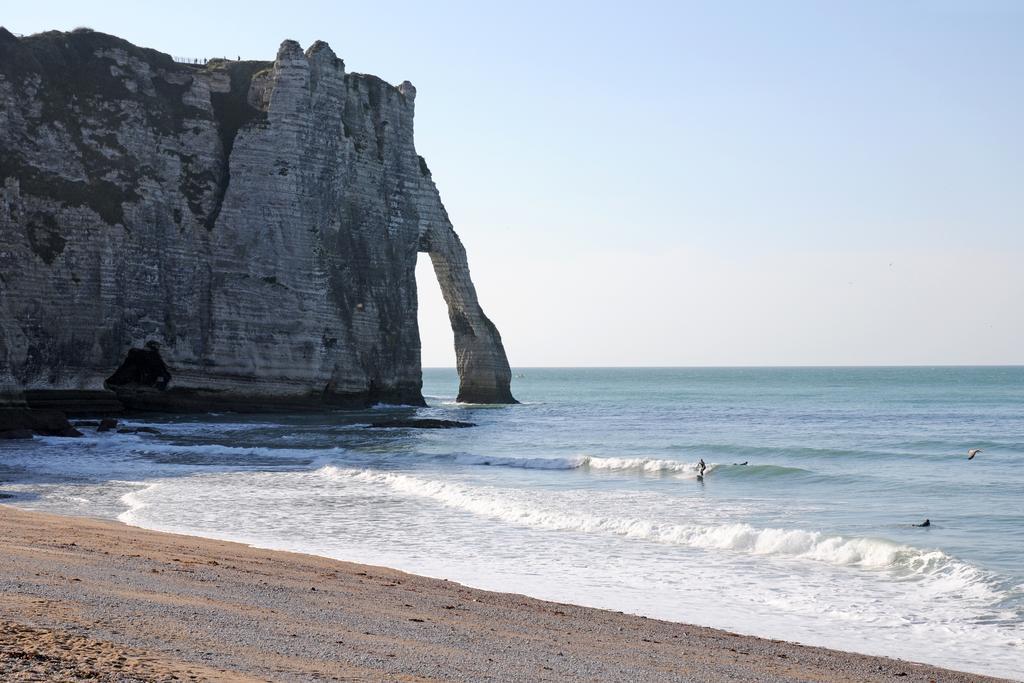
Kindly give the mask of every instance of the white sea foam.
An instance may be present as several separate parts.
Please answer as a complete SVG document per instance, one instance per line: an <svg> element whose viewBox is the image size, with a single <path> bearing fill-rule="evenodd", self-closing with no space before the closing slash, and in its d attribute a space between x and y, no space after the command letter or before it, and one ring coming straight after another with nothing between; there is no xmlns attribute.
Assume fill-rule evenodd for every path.
<svg viewBox="0 0 1024 683"><path fill-rule="evenodd" d="M604 458L588 456L584 456L581 467L599 470L621 470L655 474L666 473L682 475L689 475L696 477L698 473L698 462L682 462L664 459L634 458ZM718 463L708 463L705 472L709 473L718 467Z"/></svg>
<svg viewBox="0 0 1024 683"><path fill-rule="evenodd" d="M529 469L562 470L584 469L632 472L648 474L669 474L683 476L696 477L698 472L698 463L646 458L605 458L585 455L553 458L537 457L532 458L526 457L484 456L469 454L454 455L454 460L460 464L509 467ZM718 466L714 463L706 465L708 474Z"/></svg>
<svg viewBox="0 0 1024 683"><path fill-rule="evenodd" d="M424 479L404 474L367 470L345 469L330 465L317 470L320 475L333 480L382 485L402 494L429 499L448 507L516 525L548 530L608 534L704 550L721 550L818 562L838 566L893 570L898 578L928 579L932 591L938 593L956 591L989 603L998 599L982 571L936 550L925 550L876 538L831 536L803 529L759 528L743 523L711 525L681 524L609 515L601 515L540 505L516 498L513 491L483 487L475 487L449 481Z"/></svg>
<svg viewBox="0 0 1024 683"><path fill-rule="evenodd" d="M138 488L121 495L120 500L127 508L117 516L118 521L133 526L144 526L144 521L141 517L141 512L150 505L144 499L144 494L160 486L156 483L134 482L123 482L123 483L136 485Z"/></svg>

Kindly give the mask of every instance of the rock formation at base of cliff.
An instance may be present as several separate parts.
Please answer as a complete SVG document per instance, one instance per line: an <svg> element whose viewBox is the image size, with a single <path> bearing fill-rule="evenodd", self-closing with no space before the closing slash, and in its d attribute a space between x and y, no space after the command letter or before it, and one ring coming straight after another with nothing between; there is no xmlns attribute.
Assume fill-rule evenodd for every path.
<svg viewBox="0 0 1024 683"><path fill-rule="evenodd" d="M460 401L490 403L512 402L509 367L499 333L478 304L464 249L449 220L425 161L416 154L413 139L414 87L406 81L396 88L373 76L349 73L327 44L319 41L304 52L294 41L284 41L274 62L215 60L203 65L178 64L168 56L95 31L51 32L19 38L0 28L0 400L77 411L115 398L130 408L177 410L359 407L378 402L422 404L415 266L419 253L429 254L449 309L460 376Z"/></svg>

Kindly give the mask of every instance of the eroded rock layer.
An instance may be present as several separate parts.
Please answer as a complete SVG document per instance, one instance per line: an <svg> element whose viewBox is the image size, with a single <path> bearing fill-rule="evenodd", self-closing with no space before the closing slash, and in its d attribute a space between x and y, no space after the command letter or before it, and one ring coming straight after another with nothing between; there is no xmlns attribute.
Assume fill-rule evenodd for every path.
<svg viewBox="0 0 1024 683"><path fill-rule="evenodd" d="M413 139L414 86L406 82L396 88L373 76L349 73L327 43L317 42L304 52L296 42L284 41L274 62L216 61L200 66L175 63L170 57L94 31L53 32L18 38L0 28L0 395L14 398L58 392L84 400L114 393L130 407L202 410L227 404L239 409L367 405L374 402L422 404L415 264L419 252L429 253L449 307L461 380L460 401L512 402L509 367L498 332L479 307L462 246L451 225L424 160L416 155Z"/></svg>

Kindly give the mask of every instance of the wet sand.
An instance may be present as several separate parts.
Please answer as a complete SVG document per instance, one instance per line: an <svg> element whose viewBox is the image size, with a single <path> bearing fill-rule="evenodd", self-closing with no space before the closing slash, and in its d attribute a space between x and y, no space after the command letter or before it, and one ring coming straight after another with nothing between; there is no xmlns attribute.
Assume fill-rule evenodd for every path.
<svg viewBox="0 0 1024 683"><path fill-rule="evenodd" d="M455 583L307 555L255 549L239 544L142 530L114 522L28 512L0 505L0 669L4 680L128 681L197 680L233 681L264 680L528 681L561 680L640 681L986 681L998 680L923 665L739 635L718 630L468 588Z"/></svg>

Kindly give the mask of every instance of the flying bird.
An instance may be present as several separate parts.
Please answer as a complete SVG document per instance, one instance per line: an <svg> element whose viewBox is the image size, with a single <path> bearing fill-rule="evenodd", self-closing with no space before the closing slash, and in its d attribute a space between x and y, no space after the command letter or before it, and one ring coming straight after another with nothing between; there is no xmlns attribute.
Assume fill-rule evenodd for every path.
<svg viewBox="0 0 1024 683"><path fill-rule="evenodd" d="M972 460L977 454L983 452L981 449L973 448L975 449L970 449L968 452L968 460Z"/></svg>

